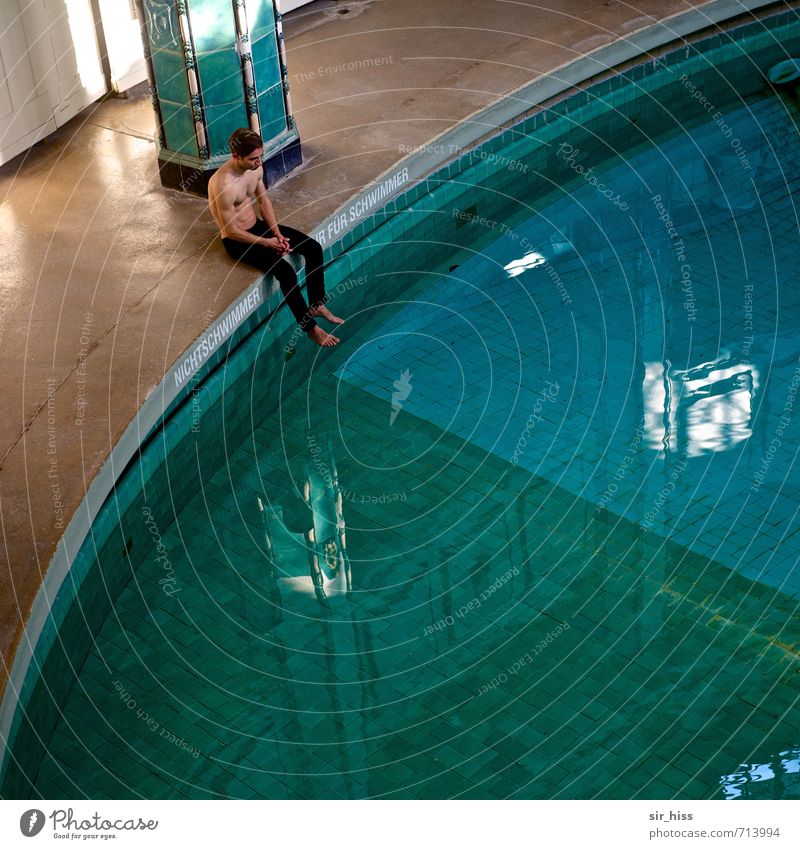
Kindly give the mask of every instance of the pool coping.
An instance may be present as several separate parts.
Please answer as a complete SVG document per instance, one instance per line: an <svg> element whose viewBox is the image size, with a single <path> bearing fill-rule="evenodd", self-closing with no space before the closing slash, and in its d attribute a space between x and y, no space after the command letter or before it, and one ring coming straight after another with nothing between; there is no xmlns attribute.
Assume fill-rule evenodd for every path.
<svg viewBox="0 0 800 849"><path fill-rule="evenodd" d="M539 78L508 93L489 106L476 110L454 127L444 131L397 162L320 223L314 232L328 252L413 184L521 118L528 111L597 76L684 37L758 9L776 5L774 0L712 0L708 3L665 18L555 68ZM40 586L16 649L0 705L0 774L4 771L9 751L9 738L19 699L38 642L50 613L52 601L61 587L100 510L147 437L160 426L166 415L192 391L192 386L226 357L226 349L245 338L280 306L279 289L261 277L249 287L175 360L126 428L92 482L58 542ZM202 358L197 352L204 339L209 350ZM188 359L191 368L182 368Z"/></svg>

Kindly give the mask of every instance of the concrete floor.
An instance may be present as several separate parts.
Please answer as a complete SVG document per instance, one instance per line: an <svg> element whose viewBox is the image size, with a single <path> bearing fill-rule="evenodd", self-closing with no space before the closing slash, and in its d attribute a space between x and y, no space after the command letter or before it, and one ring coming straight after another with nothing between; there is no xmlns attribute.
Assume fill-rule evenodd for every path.
<svg viewBox="0 0 800 849"><path fill-rule="evenodd" d="M173 360L253 279L253 272L233 265L222 250L204 200L162 189L158 179L150 102L141 85L129 99L110 99L92 106L55 134L0 169L0 245L6 262L0 292L0 386L7 414L0 418L0 519L4 543L0 581L0 644L3 684L33 599L63 530L116 441ZM639 0L636 4L574 0L374 0L348 3L323 0L288 15L285 22L293 105L303 144L304 164L271 192L280 220L307 231L405 154L405 148L421 144L517 87L589 51L675 13L706 4L672 0Z"/></svg>

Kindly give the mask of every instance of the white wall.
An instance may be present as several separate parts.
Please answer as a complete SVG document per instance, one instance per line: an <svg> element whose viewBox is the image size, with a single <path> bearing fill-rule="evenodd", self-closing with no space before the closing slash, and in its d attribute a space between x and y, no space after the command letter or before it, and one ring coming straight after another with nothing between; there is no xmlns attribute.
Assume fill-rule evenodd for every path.
<svg viewBox="0 0 800 849"><path fill-rule="evenodd" d="M107 92L108 86L101 63L91 0L0 0L0 164L6 162L55 130ZM111 74L111 84L115 90L122 91L146 78L139 27L130 0L98 0Z"/></svg>
<svg viewBox="0 0 800 849"><path fill-rule="evenodd" d="M314 0L279 0L278 4L280 12L284 13L308 4Z"/></svg>
<svg viewBox="0 0 800 849"><path fill-rule="evenodd" d="M0 5L0 133L0 163L7 161L63 124L107 91L99 56L89 0L4 0Z"/></svg>

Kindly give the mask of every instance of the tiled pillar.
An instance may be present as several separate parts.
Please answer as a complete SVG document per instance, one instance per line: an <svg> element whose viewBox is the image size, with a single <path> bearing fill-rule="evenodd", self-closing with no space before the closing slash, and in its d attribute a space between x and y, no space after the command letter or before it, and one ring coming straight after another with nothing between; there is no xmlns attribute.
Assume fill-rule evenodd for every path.
<svg viewBox="0 0 800 849"><path fill-rule="evenodd" d="M268 185L301 163L300 141L292 116L280 14L273 0L137 0L157 126L158 158L162 185L204 195L210 175L230 156L226 141L235 128L248 126L261 134L265 142L264 169Z"/></svg>

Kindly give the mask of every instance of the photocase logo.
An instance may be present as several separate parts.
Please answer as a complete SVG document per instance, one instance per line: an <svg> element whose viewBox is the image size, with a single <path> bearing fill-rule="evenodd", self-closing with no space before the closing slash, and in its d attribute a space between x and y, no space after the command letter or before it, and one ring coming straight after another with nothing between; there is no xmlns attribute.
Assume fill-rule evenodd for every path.
<svg viewBox="0 0 800 849"><path fill-rule="evenodd" d="M45 815L40 809L31 809L22 814L20 821L20 830L24 836L32 837L38 835L45 825Z"/></svg>
<svg viewBox="0 0 800 849"><path fill-rule="evenodd" d="M401 372L399 379L393 382L394 393L392 392L390 422L390 426L393 425L399 413L403 407L403 403L407 400L413 388L409 380L414 376L409 370L406 369Z"/></svg>

